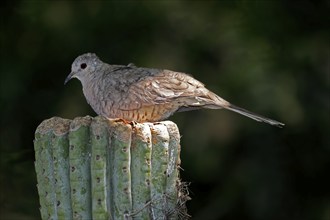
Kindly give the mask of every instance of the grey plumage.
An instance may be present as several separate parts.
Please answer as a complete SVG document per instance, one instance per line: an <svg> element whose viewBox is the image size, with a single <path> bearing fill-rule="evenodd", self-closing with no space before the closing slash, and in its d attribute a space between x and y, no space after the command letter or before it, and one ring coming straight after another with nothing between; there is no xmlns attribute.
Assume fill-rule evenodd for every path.
<svg viewBox="0 0 330 220"><path fill-rule="evenodd" d="M133 63L126 66L120 65L110 65L101 61L94 53L86 53L76 58L72 65L72 71L65 80L65 84L73 77L77 78L82 82L83 92L87 101L97 114L110 118L120 118L130 121L144 122L148 121L151 122L163 120L167 118L177 111L186 111L203 108L216 109L224 108L236 112L260 122L263 122L280 127L284 126L283 123L264 117L235 106L205 88L204 84L195 79L191 76L183 73L167 70L137 67Z"/></svg>

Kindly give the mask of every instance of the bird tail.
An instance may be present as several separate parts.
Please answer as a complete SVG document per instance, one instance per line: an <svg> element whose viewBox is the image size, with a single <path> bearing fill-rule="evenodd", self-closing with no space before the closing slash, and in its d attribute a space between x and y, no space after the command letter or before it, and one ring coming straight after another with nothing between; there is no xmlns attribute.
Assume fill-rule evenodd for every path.
<svg viewBox="0 0 330 220"><path fill-rule="evenodd" d="M277 121L257 114L231 104L227 105L229 106L224 106L222 107L231 111L235 112L250 118L259 122L261 122L268 123L268 124L282 128L285 124Z"/></svg>

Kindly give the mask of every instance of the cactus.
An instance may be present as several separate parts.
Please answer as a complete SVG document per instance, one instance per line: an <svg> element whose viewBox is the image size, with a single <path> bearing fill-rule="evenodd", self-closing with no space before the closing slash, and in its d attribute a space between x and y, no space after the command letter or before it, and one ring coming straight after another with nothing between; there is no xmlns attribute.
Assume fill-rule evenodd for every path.
<svg viewBox="0 0 330 220"><path fill-rule="evenodd" d="M113 120L109 120L99 116L94 118L88 116L69 120L56 117L43 121L38 127L35 134L35 167L37 175L41 218L46 219L179 219L185 219L189 217L186 212L185 203L189 198L185 185L179 180L180 150L180 135L177 127L174 123L169 121L156 123L134 123L130 124Z"/></svg>

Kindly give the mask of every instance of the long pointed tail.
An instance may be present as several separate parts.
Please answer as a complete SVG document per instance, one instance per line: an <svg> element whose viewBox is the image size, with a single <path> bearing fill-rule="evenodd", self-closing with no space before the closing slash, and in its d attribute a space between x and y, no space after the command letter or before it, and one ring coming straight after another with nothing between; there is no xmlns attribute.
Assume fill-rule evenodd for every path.
<svg viewBox="0 0 330 220"><path fill-rule="evenodd" d="M261 122L268 123L268 124L282 128L285 124L265 117L251 112L247 110L236 106L231 104L227 105L229 106L224 106L224 108L229 110L243 115L259 122Z"/></svg>

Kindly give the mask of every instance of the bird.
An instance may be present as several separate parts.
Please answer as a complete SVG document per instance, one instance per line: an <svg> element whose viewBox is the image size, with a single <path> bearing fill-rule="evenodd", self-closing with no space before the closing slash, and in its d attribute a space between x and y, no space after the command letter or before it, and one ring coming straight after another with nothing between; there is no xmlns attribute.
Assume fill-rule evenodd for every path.
<svg viewBox="0 0 330 220"><path fill-rule="evenodd" d="M72 78L76 78L81 82L84 95L88 103L96 113L109 119L122 119L126 121L137 122L141 123L146 122L156 122L165 120L175 113L200 109L226 109L240 114L255 120L255 121L267 123L274 126L283 127L284 123L265 117L236 106L225 100L206 88L205 85L188 74L164 69L138 67L131 63L127 65L111 65L104 62L94 53L86 53L77 57L72 64L71 69L71 73L65 78L64 85Z"/></svg>

